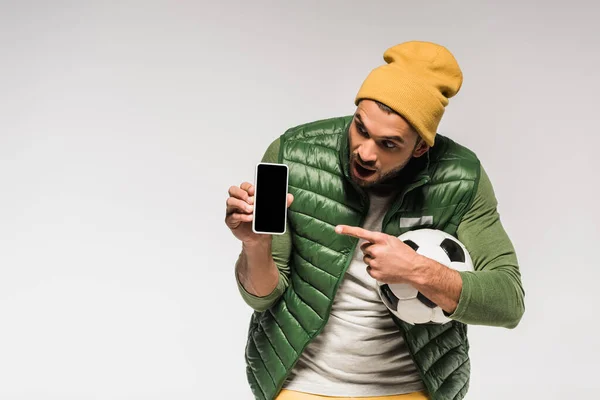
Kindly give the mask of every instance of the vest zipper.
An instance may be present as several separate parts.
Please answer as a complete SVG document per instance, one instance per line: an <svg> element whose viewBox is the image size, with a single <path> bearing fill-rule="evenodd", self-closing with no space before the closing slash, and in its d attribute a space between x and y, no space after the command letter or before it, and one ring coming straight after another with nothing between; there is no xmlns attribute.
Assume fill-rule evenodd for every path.
<svg viewBox="0 0 600 400"><path fill-rule="evenodd" d="M413 190L424 185L430 181L430 177L426 176L407 187L400 196L398 201L394 204L385 217L382 226L382 230L389 223L389 219L399 210L406 195ZM400 323L396 321L397 318L388 310L390 316L394 321L406 344L406 347L413 362L416 367L423 384L428 392L429 393L433 393L432 389L425 378L425 374L421 369L412 351L411 347L408 343L408 340L406 332Z"/></svg>
<svg viewBox="0 0 600 400"><path fill-rule="evenodd" d="M274 400L281 390L289 375L299 360L306 347L320 334L325 327L330 317L331 310L333 306L334 300L340 285L353 259L353 255L360 240L357 238L353 238L355 241L347 256L348 256L347 261L337 282L333 292L333 296L325 316L324 321L320 329L315 333L301 350L295 361L287 371L281 382L277 387L274 395L270 400ZM362 213L359 226L362 227L370 208L370 200L368 196L364 195L363 198L366 202L366 212Z"/></svg>
<svg viewBox="0 0 600 400"><path fill-rule="evenodd" d="M408 186L400 195L398 201L395 202L385 216L382 225L382 233L384 227L388 225L389 220L400 208L403 202L406 195L413 190L428 183L430 179L428 176L426 176Z"/></svg>

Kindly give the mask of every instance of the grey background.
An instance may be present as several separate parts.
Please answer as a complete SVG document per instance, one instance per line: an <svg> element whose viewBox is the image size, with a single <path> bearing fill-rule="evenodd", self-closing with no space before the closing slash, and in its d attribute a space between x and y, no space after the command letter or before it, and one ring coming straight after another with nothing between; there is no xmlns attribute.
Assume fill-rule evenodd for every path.
<svg viewBox="0 0 600 400"><path fill-rule="evenodd" d="M592 332L598 329L598 178L597 131L600 30L597 25L598 7L592 1L460 1L343 1L249 2L239 1L0 2L0 399L251 399L245 376L243 353L250 309L239 298L232 271L240 247L223 223L228 186L253 180L254 167L269 143L287 128L308 121L353 113L353 98L369 70L381 64L384 49L406 40L427 40L446 45L457 57L465 76L462 90L450 103L439 130L479 153L495 187L502 219L518 251L526 291L527 311L517 330L471 327L472 382L469 399L592 398L600 388L596 374L600 347Z"/></svg>

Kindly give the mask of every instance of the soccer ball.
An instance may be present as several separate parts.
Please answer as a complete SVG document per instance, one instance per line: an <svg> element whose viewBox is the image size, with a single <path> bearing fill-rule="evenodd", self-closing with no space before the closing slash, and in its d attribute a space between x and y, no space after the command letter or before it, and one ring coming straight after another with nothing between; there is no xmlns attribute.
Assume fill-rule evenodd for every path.
<svg viewBox="0 0 600 400"><path fill-rule="evenodd" d="M377 282L378 292L383 302L390 311L400 319L410 324L442 324L452 321L444 314L443 310L409 284L388 284ZM463 244L454 237L440 230L426 229L421 229L407 232L397 237L420 254L458 271L473 271L473 264L470 256Z"/></svg>

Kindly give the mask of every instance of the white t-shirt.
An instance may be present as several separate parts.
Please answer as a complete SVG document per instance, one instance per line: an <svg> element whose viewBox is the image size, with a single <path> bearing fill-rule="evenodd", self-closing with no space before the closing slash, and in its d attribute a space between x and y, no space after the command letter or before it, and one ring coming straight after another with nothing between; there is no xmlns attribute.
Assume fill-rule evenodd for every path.
<svg viewBox="0 0 600 400"><path fill-rule="evenodd" d="M376 288L376 282L367 272L360 247L365 241L361 239L357 246L351 263L338 289L327 324L321 333L307 346L284 385L286 389L328 396L356 397L367 396L382 396L407 393L424 390L424 385L411 358L401 333L391 318L388 310L381 300ZM370 193L370 208L362 228L373 231L381 231L383 219L394 195L380 196Z"/></svg>

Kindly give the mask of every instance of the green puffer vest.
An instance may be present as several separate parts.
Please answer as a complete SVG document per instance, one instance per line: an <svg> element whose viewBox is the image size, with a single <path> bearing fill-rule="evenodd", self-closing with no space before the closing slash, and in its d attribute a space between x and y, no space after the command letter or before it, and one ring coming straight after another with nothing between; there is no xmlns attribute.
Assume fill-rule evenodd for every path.
<svg viewBox="0 0 600 400"><path fill-rule="evenodd" d="M247 375L252 391L257 399L271 400L276 397L303 350L322 330L327 322L336 292L351 261L358 239L334 233L334 227L339 224L361 226L369 209L369 199L365 192L353 183L349 174L349 154L347 132L352 116L315 122L290 129L281 136L279 162L289 165L289 190L296 198L288 212L293 246L290 263L290 283L286 291L269 310L254 313L251 319L246 349ZM408 230L426 228L439 229L453 235L473 199L479 175L479 162L474 153L439 134L435 146L424 156L414 161L422 164L422 168L417 168L384 217L382 231L397 237ZM390 313L404 338L431 398L435 400L462 399L468 390L470 371L466 325L456 321L441 325L411 325L397 319Z"/></svg>

